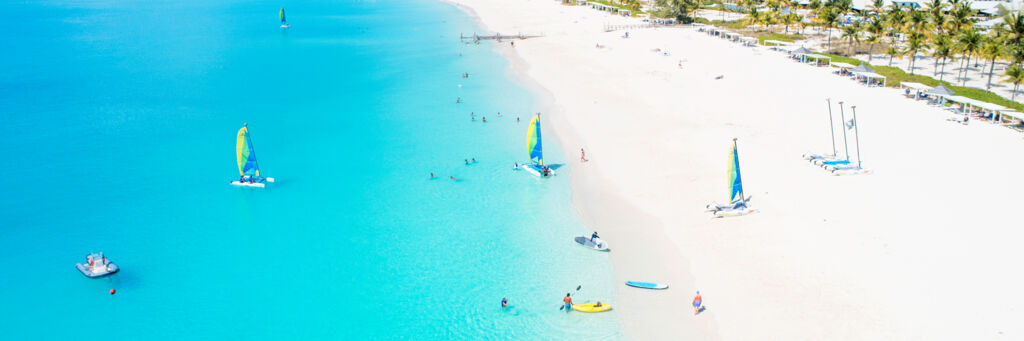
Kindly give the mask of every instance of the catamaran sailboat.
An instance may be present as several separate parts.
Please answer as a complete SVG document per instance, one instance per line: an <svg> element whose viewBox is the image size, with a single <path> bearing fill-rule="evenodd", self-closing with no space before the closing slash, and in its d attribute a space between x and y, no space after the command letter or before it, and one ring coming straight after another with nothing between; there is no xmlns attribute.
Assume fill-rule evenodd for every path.
<svg viewBox="0 0 1024 341"><path fill-rule="evenodd" d="M707 205L707 210L714 213L714 217L738 216L758 212L754 209L746 207L751 197L744 197L738 160L737 139L734 138L730 154L729 173L730 204L726 205L719 205L715 203Z"/></svg>
<svg viewBox="0 0 1024 341"><path fill-rule="evenodd" d="M264 188L266 183L273 183L275 178L263 177L260 173L253 146L246 124L237 132L236 153L236 158L240 175L239 180L231 181L231 185Z"/></svg>
<svg viewBox="0 0 1024 341"><path fill-rule="evenodd" d="M532 174L542 177L554 175L554 173L552 169L544 164L541 139L541 131L539 114L530 121L528 130L527 141L528 153L533 164L525 165L525 169Z"/></svg>
<svg viewBox="0 0 1024 341"><path fill-rule="evenodd" d="M288 28L289 26L286 19L285 10L283 6L279 11L279 15L281 23L281 28Z"/></svg>

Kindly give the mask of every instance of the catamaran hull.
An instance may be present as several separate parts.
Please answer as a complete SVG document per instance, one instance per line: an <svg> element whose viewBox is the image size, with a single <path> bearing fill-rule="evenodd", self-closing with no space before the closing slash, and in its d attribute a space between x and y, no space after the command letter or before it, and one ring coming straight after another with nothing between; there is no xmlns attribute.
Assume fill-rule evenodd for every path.
<svg viewBox="0 0 1024 341"><path fill-rule="evenodd" d="M548 174L544 175L538 167L535 167L531 165L531 166L522 167L527 171L532 174L539 177L542 177L554 175L554 171L549 169Z"/></svg>
<svg viewBox="0 0 1024 341"><path fill-rule="evenodd" d="M756 213L759 211L757 209L745 208L738 208L736 209L726 209L718 210L713 213L715 218L730 217L741 216Z"/></svg>
<svg viewBox="0 0 1024 341"><path fill-rule="evenodd" d="M291 26L287 24L284 24L279 27L284 28L288 28Z"/></svg>
<svg viewBox="0 0 1024 341"><path fill-rule="evenodd" d="M262 178L260 181L250 182L232 181L230 185L247 187L264 188L266 183L273 183L275 178L267 178Z"/></svg>
<svg viewBox="0 0 1024 341"><path fill-rule="evenodd" d="M838 176L853 175L867 175L872 174L871 170L860 168L854 169L836 169L831 171L832 175Z"/></svg>
<svg viewBox="0 0 1024 341"><path fill-rule="evenodd" d="M810 161L821 159L833 159L837 158L833 155L831 155L815 154L807 153L802 155L802 159Z"/></svg>

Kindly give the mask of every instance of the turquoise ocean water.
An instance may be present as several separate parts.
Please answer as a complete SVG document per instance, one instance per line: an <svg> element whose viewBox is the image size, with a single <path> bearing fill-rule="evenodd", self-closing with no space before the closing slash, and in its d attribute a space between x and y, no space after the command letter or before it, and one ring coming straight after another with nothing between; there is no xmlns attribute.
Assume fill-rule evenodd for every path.
<svg viewBox="0 0 1024 341"><path fill-rule="evenodd" d="M0 276L0 340L286 339L620 339L615 314L562 313L558 309L561 296L583 284L575 299L615 301L608 256L575 246L570 238L587 233L569 204L568 167L549 180L510 170L513 161L526 159L525 127L535 106L532 96L510 77L508 63L488 45L460 45L457 34L480 31L468 16L451 6L428 0L388 1L55 1L0 1L4 51L0 58L0 242L5 270ZM262 172L278 181L264 190L228 186L238 175L234 157L235 132L248 121ZM94 251L102 251L123 269L108 279L86 279L73 266ZM568 161L547 134L546 152L549 164ZM279 7L286 6L291 28L282 32L276 17ZM513 309L498 308L502 296L510 297ZM470 111L489 122L470 121ZM443 179L427 180L431 171Z"/></svg>

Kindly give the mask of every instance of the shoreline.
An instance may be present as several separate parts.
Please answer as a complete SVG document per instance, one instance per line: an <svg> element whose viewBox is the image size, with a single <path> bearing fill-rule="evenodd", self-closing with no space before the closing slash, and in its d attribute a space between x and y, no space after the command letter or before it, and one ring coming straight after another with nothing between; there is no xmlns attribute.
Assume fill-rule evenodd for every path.
<svg viewBox="0 0 1024 341"><path fill-rule="evenodd" d="M689 269L689 263L664 236L664 225L652 216L641 211L620 195L598 183L606 182L598 167L581 167L573 152L581 139L564 113L564 109L556 105L554 94L530 75L530 65L509 45L487 42L497 44L493 48L509 62L512 77L533 94L539 108L548 114L542 124L549 127L566 155L565 164L573 166L570 182L572 205L584 226L600 233L605 240L627 241L613 245L609 256L615 281L616 300L615 307L622 333L628 339L666 339L668 335L686 335L703 340L720 340L715 329L714 312L708 311L701 314L708 317L700 321L691 321L692 309L688 303L695 292L695 280ZM477 25L487 32L491 29L471 6L451 0L440 0L459 9L471 17ZM641 290L629 287L623 283L629 280L669 283L672 290ZM666 301L687 303L679 305L679 309L649 309ZM637 259L677 260L673 262L644 262L638 267ZM631 229L640 226L639 230Z"/></svg>
<svg viewBox="0 0 1024 341"><path fill-rule="evenodd" d="M1024 276L1000 270L1015 266L1024 253L1013 241L1024 235L1008 223L1019 220L1013 210L994 209L991 204L1019 202L1024 185L1010 174L1024 174L1021 134L975 119L967 126L948 122L949 112L906 98L896 89L868 87L760 47L745 47L682 27L631 29L627 40L620 32L603 32L602 26L633 21L580 6L564 6L551 0L520 0L510 3L487 0L445 0L472 15L483 27L500 32L543 33L545 37L516 41L515 52L507 44L498 47L525 85L536 84L550 100L547 123L558 137L572 172L572 204L582 222L609 242L616 287L616 308L624 336L633 339L819 340L824 339L1012 339L1024 336L1024 313L1014 310L1024 299L1014 288L1024 285ZM875 173L865 176L835 177L799 159L803 153L831 151L826 99L830 99L837 127L856 110L858 137L849 132L849 152ZM733 138L738 138L744 188L760 212L746 217L713 219L703 209L706 203L727 201L727 152ZM669 281L670 289L660 292L628 290L623 280ZM947 301L960 294L970 296L971 310L992 314L960 314ZM694 290L700 289L708 310L694 317L689 302ZM577 148L584 147L591 161L581 165L574 157ZM846 149L836 127L839 153Z"/></svg>

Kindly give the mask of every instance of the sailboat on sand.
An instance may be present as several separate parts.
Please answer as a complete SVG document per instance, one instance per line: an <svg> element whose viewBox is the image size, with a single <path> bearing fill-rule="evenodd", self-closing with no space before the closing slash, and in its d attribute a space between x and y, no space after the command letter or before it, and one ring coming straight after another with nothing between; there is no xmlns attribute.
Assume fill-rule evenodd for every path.
<svg viewBox="0 0 1024 341"><path fill-rule="evenodd" d="M707 210L713 213L714 217L718 217L739 216L758 212L758 210L749 208L747 204L752 197L744 197L739 165L738 159L737 140L735 137L730 153L729 170L729 180L730 202L728 205L721 205L714 203L707 205Z"/></svg>
<svg viewBox="0 0 1024 341"><path fill-rule="evenodd" d="M236 139L236 158L240 175L239 180L233 181L230 184L237 186L264 188L266 183L273 183L275 178L267 177L263 177L260 172L253 146L246 123L244 126L238 131Z"/></svg>

